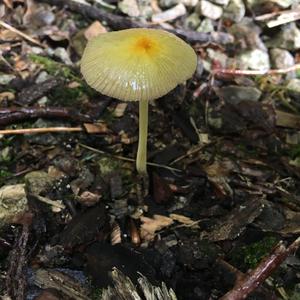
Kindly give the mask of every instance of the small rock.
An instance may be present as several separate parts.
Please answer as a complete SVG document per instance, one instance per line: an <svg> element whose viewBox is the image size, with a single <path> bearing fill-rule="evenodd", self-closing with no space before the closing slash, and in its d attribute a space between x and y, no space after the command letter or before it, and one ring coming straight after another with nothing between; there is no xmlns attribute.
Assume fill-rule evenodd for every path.
<svg viewBox="0 0 300 300"><path fill-rule="evenodd" d="M200 18L198 14L197 13L193 13L187 17L184 22L184 27L187 29L191 29L193 30L197 28L200 24Z"/></svg>
<svg viewBox="0 0 300 300"><path fill-rule="evenodd" d="M4 148L0 150L0 162L9 162L12 158L12 147L8 146L4 147Z"/></svg>
<svg viewBox="0 0 300 300"><path fill-rule="evenodd" d="M223 9L219 6L212 3L206 0L201 0L199 3L198 7L197 5L197 12L201 15L209 18L215 20L219 19L222 15L223 13Z"/></svg>
<svg viewBox="0 0 300 300"><path fill-rule="evenodd" d="M255 50L251 50L245 51L239 55L238 54L238 59L240 60L242 67L246 69L259 70L269 70L270 68L270 64L269 57L268 53L260 49L253 49Z"/></svg>
<svg viewBox="0 0 300 300"><path fill-rule="evenodd" d="M41 98L36 102L40 105L39 106L43 107L41 106L46 106L46 104L47 104L49 99L47 99L49 98L45 96Z"/></svg>
<svg viewBox="0 0 300 300"><path fill-rule="evenodd" d="M138 3L140 14L140 18L143 20L149 20L153 14L154 12L154 6L152 4L152 0L139 0ZM156 12L158 12L157 10Z"/></svg>
<svg viewBox="0 0 300 300"><path fill-rule="evenodd" d="M200 0L181 0L181 3L185 5L187 7L196 7L199 1Z"/></svg>
<svg viewBox="0 0 300 300"><path fill-rule="evenodd" d="M27 200L25 190L25 184L17 184L15 185L5 185L0 188L0 228L5 224L13 222L15 218L16 218L27 210Z"/></svg>
<svg viewBox="0 0 300 300"><path fill-rule="evenodd" d="M159 2L159 6L163 8L170 8L178 4L179 2L179 0L160 0Z"/></svg>
<svg viewBox="0 0 300 300"><path fill-rule="evenodd" d="M152 22L157 23L161 23L174 20L177 18L182 16L186 14L187 11L186 10L185 6L181 3L174 7L163 12L156 14L155 13L152 17Z"/></svg>
<svg viewBox="0 0 300 300"><path fill-rule="evenodd" d="M226 6L227 6L230 0L209 0L212 2L219 5Z"/></svg>
<svg viewBox="0 0 300 300"><path fill-rule="evenodd" d="M37 7L34 5L29 4L29 6L23 18L23 24L26 25L30 25L31 30L32 29L36 29L51 25L55 20L55 14L49 9L45 6L41 6Z"/></svg>
<svg viewBox="0 0 300 300"><path fill-rule="evenodd" d="M231 20L237 23L241 21L245 14L246 9L245 6L244 2L241 0L231 0L228 6L224 8L224 12L223 17Z"/></svg>
<svg viewBox="0 0 300 300"><path fill-rule="evenodd" d="M270 57L272 64L275 69L284 69L292 66L296 63L295 62L293 55L288 51L283 49L275 48L270 50ZM295 71L292 71L287 74L287 75L288 78L292 78L296 76L296 75Z"/></svg>
<svg viewBox="0 0 300 300"><path fill-rule="evenodd" d="M5 74L0 74L0 85L6 85L10 83L10 81L11 81L17 77L15 75Z"/></svg>
<svg viewBox="0 0 300 300"><path fill-rule="evenodd" d="M234 104L236 104L242 101L258 101L261 95L261 91L256 88L252 87L240 86L228 85L230 86L223 87L219 89L218 93L219 97L223 98L225 101Z"/></svg>
<svg viewBox="0 0 300 300"><path fill-rule="evenodd" d="M288 24L281 27L281 30L275 37L270 40L266 42L267 47L270 48L281 48L292 51L296 50L300 48L300 31L297 27L295 23L290 23L292 24Z"/></svg>
<svg viewBox="0 0 300 300"><path fill-rule="evenodd" d="M139 8L137 3L136 0L123 0L118 3L118 7L121 11L122 12L127 15L131 17L138 17L140 14Z"/></svg>
<svg viewBox="0 0 300 300"><path fill-rule="evenodd" d="M261 32L261 28L254 23L250 18L244 17L241 21L240 23L237 23L233 25L228 29L229 33L233 34L235 38L236 44L236 48L240 50L240 51L248 49L260 49L266 52L268 50L267 49L264 43L261 39L260 36Z"/></svg>
<svg viewBox="0 0 300 300"><path fill-rule="evenodd" d="M67 65L73 65L73 64L70 58L68 53L67 53L66 49L62 47L59 47L55 49L53 54L58 58L64 63Z"/></svg>
<svg viewBox="0 0 300 300"><path fill-rule="evenodd" d="M198 32L210 32L214 31L214 25L212 20L208 18L204 18L200 25L197 29Z"/></svg>
<svg viewBox="0 0 300 300"><path fill-rule="evenodd" d="M210 71L211 71L211 66L213 61L219 62L217 63L220 64L221 67L226 68L228 58L223 52L209 48L207 50L207 53L209 60L206 60L206 64L205 62L204 65L205 70Z"/></svg>
<svg viewBox="0 0 300 300"><path fill-rule="evenodd" d="M45 194L51 190L54 181L46 172L42 171L33 171L31 172L26 174L25 177L25 182L27 191L31 194L38 195Z"/></svg>
<svg viewBox="0 0 300 300"><path fill-rule="evenodd" d="M290 92L288 93L295 97L299 97L300 95L300 79L293 78L295 79L291 79L288 83L286 87L288 92Z"/></svg>
<svg viewBox="0 0 300 300"><path fill-rule="evenodd" d="M45 71L41 71L38 75L35 81L36 85L37 84L44 82L52 77Z"/></svg>
<svg viewBox="0 0 300 300"><path fill-rule="evenodd" d="M287 8L291 6L291 5L295 3L295 0L270 0L271 2L276 4L283 8Z"/></svg>

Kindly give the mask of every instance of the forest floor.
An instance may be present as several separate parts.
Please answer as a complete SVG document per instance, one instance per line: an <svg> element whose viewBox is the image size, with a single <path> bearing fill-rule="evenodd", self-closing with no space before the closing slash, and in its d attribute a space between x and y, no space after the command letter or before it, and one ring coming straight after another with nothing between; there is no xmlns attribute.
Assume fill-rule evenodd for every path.
<svg viewBox="0 0 300 300"><path fill-rule="evenodd" d="M4 299L104 299L103 289L113 285L110 273L116 267L135 284L143 274L154 286L161 286L163 281L181 300L300 299L300 259L298 251L300 226L300 59L300 5L297 1L183 0L121 0L98 1L48 0L4 0L0 7L0 273L0 293ZM80 59L88 39L108 31L149 26L171 31L192 45L199 58L197 70L192 78L162 98L152 102L149 109L148 161L149 192L141 195L141 180L135 170L138 133L138 103L120 101L101 95L87 85L80 74ZM144 299L130 293L113 299ZM148 299L174 299L170 295ZM39 128L45 132L34 133Z"/></svg>

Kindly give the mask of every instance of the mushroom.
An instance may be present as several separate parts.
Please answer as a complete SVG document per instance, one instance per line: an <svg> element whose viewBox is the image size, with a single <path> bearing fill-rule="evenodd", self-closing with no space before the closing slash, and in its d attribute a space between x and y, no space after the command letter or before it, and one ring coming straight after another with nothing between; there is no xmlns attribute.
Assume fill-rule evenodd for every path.
<svg viewBox="0 0 300 300"><path fill-rule="evenodd" d="M102 34L89 41L83 53L81 64L81 71L88 84L96 90L105 95L125 101L139 101L139 138L136 165L137 172L141 175L146 175L148 116L148 105L150 100L154 100L166 94L178 85L192 76L197 66L197 57L192 47L176 36L163 30L138 28L139 29L130 29Z"/></svg>

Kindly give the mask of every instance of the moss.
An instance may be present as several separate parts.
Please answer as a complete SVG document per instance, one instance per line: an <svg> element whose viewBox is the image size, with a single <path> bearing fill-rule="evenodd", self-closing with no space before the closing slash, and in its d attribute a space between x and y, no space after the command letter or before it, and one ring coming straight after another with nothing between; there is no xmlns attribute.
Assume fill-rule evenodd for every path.
<svg viewBox="0 0 300 300"><path fill-rule="evenodd" d="M74 73L70 68L63 64L57 62L47 57L46 57L39 55L33 54L29 54L29 58L35 63L43 66L46 72L51 75L56 76L61 76L65 78L72 79L77 79L77 78Z"/></svg>
<svg viewBox="0 0 300 300"><path fill-rule="evenodd" d="M298 144L293 146L292 146L289 151L289 157L293 159L297 159L296 158L300 157L300 144Z"/></svg>
<svg viewBox="0 0 300 300"><path fill-rule="evenodd" d="M50 93L49 98L51 102L52 105L59 104L63 102L65 106L72 106L78 104L79 104L82 99L83 95L82 89L78 88L69 88L65 86L60 86L55 89Z"/></svg>
<svg viewBox="0 0 300 300"><path fill-rule="evenodd" d="M0 184L5 183L5 182L7 179L8 178L12 176L12 173L4 169L0 169Z"/></svg>
<svg viewBox="0 0 300 300"><path fill-rule="evenodd" d="M86 95L89 97L93 97L98 93L90 87L81 79L81 75L77 73L69 67L65 65L55 61L47 57L42 56L34 54L30 54L29 57L32 61L40 65L42 65L46 72L51 75L57 77L61 77L68 80L76 81L79 85L78 87L74 88L63 87L59 87L52 92L52 100L59 99L61 104L61 99L63 99L64 103L72 105L74 104L74 101L76 101L84 95Z"/></svg>
<svg viewBox="0 0 300 300"><path fill-rule="evenodd" d="M241 264L247 271L247 269L256 267L259 262L268 254L270 253L273 247L277 244L278 240L278 239L272 236L268 236L259 241L240 248L236 249L232 255L232 258L235 265L239 265Z"/></svg>

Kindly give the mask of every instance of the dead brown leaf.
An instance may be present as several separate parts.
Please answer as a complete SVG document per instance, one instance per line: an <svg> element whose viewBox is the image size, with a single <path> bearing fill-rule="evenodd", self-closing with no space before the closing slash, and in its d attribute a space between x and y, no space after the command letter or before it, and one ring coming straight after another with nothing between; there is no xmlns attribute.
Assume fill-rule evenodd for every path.
<svg viewBox="0 0 300 300"><path fill-rule="evenodd" d="M141 237L144 240L150 241L154 239L156 232L160 230L173 224L173 220L171 218L161 215L154 215L153 218L146 217L141 215L140 219L142 223L140 231Z"/></svg>

